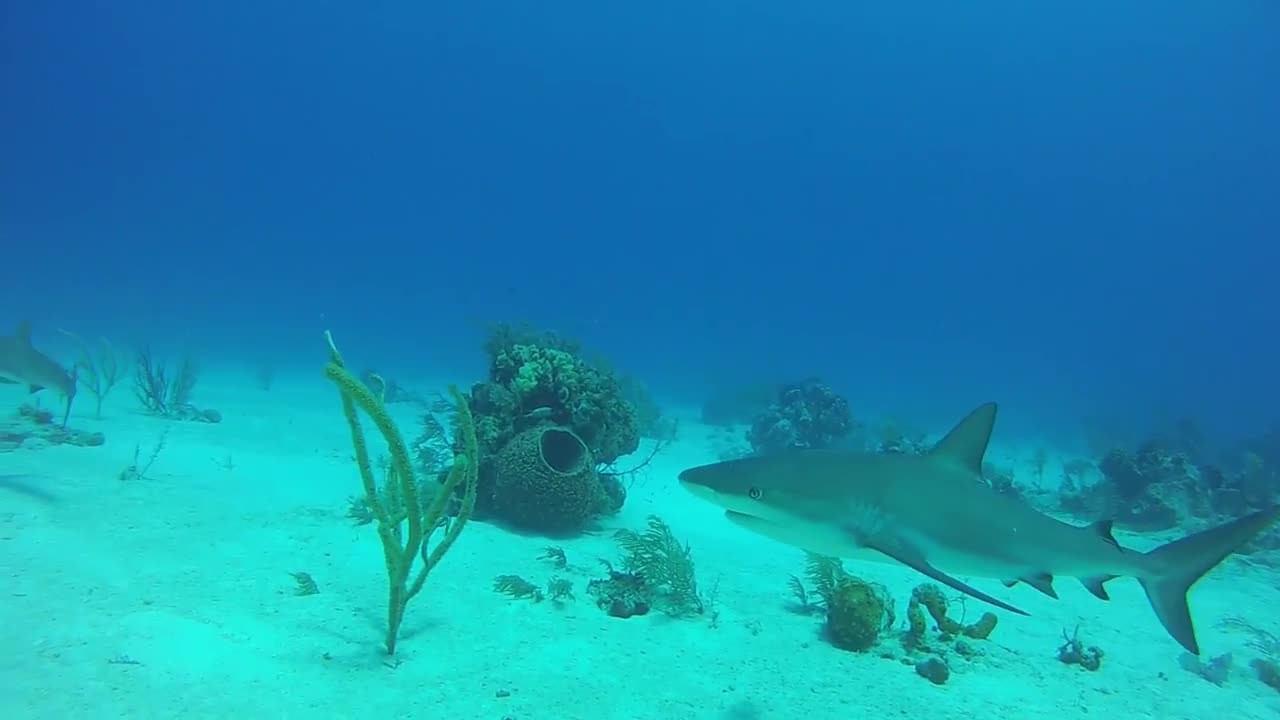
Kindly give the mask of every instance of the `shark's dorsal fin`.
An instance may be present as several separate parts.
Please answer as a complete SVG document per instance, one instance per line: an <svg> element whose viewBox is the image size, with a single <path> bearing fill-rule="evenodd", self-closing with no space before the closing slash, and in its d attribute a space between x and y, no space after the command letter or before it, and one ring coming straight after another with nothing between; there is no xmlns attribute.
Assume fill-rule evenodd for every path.
<svg viewBox="0 0 1280 720"><path fill-rule="evenodd" d="M29 321L22 321L17 328L14 336L17 341L29 346L31 345L31 327Z"/></svg>
<svg viewBox="0 0 1280 720"><path fill-rule="evenodd" d="M955 426L931 451L932 456L949 458L981 478L983 460L994 425L997 407L996 403L988 402L975 409Z"/></svg>

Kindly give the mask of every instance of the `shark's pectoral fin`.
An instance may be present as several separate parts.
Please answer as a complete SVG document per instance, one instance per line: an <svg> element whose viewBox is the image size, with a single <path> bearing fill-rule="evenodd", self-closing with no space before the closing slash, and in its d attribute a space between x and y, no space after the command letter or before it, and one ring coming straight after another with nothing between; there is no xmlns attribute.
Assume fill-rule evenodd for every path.
<svg viewBox="0 0 1280 720"><path fill-rule="evenodd" d="M1028 615L1028 613L995 598L941 571L930 564L927 560L916 548L901 543L879 542L872 541L861 543L866 547L876 550L898 562L909 567L934 580L958 591L1007 611L1022 615Z"/></svg>
<svg viewBox="0 0 1280 720"><path fill-rule="evenodd" d="M1080 578L1081 582L1090 593L1102 600L1110 600L1109 595L1104 587L1104 583L1116 577L1115 575L1104 575L1100 576Z"/></svg>
<svg viewBox="0 0 1280 720"><path fill-rule="evenodd" d="M44 389L44 386L35 384L31 384L29 387L29 393L35 393L40 391Z"/></svg>
<svg viewBox="0 0 1280 720"><path fill-rule="evenodd" d="M6 377L0 376L0 384L20 384L20 382Z"/></svg>

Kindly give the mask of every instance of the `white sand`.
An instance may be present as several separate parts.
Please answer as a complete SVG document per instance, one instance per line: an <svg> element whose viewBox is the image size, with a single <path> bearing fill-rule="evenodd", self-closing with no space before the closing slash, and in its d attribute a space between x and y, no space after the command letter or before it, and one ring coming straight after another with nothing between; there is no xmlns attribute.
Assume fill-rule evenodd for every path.
<svg viewBox="0 0 1280 720"><path fill-rule="evenodd" d="M1276 576L1232 558L1196 588L1192 605L1207 656L1235 650L1237 668L1224 688L1179 668L1180 649L1161 630L1135 581L1115 580L1110 603L1099 602L1067 578L1059 582L1060 602L985 580L974 581L1032 612L1028 619L1003 615L980 660L955 666L947 686L934 687L898 661L837 650L820 638L820 620L791 612L786 577L804 570L801 552L745 534L675 486L678 469L716 459L708 430L685 421L679 442L657 457L619 515L597 532L564 542L515 535L482 522L473 523L409 608L395 668L382 650L387 580L372 526L353 527L344 516L347 497L360 491L336 394L314 375L267 393L244 391L245 378L204 379L198 398L224 414L221 425L170 422L137 414L129 386L118 387L98 421L87 402L78 406L73 425L107 434L100 448L55 447L0 453L0 476L30 475L0 487L0 718L444 718L537 720L823 718L1206 718L1226 714L1235 720L1280 718L1280 694L1252 678L1244 636L1216 624L1235 615L1280 635ZM718 584L718 624L653 615L625 620L607 617L585 595L585 582L601 574L596 557L616 557L611 529L642 526L649 513L658 513L692 546L704 589ZM555 570L537 557L549 543L565 547L578 599L564 608L510 599L491 590L494 575L515 573L543 583ZM1062 630L1081 624L1084 639L1108 651L1101 671L1092 673L1056 661ZM848 563L851 572L886 584L901 605L921 578L904 568ZM167 428L166 447L145 479L122 483L118 476L139 442L145 452ZM320 585L318 596L294 597L291 571L308 571ZM19 388L0 391L4 412L25 398ZM401 413L406 436L416 435L411 408ZM1121 536L1121 543L1141 546L1152 541ZM21 492L21 482L47 495Z"/></svg>

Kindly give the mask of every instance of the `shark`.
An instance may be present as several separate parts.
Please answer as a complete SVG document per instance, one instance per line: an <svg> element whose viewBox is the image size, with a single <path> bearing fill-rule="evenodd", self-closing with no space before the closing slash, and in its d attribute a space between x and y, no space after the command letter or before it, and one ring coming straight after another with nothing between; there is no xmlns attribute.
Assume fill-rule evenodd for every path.
<svg viewBox="0 0 1280 720"><path fill-rule="evenodd" d="M1021 583L1056 599L1055 576L1076 577L1093 596L1109 601L1105 583L1119 577L1137 578L1166 633L1189 652L1201 654L1187 599L1189 589L1205 575L1280 517L1280 505L1274 505L1143 552L1122 547L1113 535L1111 520L1076 526L1040 512L1018 498L997 492L983 477L982 465L995 423L998 406L993 402L978 406L924 455L884 454L836 449L807 449L734 459L685 469L677 480L694 495L723 508L726 519L751 531L804 550L833 557L895 563L906 566L939 583L1010 613L1030 614L956 577L996 579L1009 588Z"/></svg>
<svg viewBox="0 0 1280 720"><path fill-rule="evenodd" d="M31 340L30 323L22 322L12 336L0 337L0 383L26 384L32 394L49 387L63 394L66 403L62 426L66 425L77 388L76 367L69 371L57 362L34 347Z"/></svg>

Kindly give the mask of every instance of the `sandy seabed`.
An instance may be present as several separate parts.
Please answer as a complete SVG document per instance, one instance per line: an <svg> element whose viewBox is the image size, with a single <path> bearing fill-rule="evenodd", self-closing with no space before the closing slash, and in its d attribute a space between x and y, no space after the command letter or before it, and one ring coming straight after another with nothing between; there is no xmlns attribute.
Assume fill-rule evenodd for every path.
<svg viewBox="0 0 1280 720"><path fill-rule="evenodd" d="M1206 658L1233 651L1236 665L1221 687L1179 666L1180 649L1161 629L1135 580L1115 580L1105 604L1068 579L1059 582L1060 601L979 578L973 583L1030 611L1030 618L1006 615L974 660L954 663L948 684L933 686L899 659L840 651L823 640L820 619L795 612L786 579L804 571L804 554L727 524L716 509L689 496L674 483L679 469L717 459L713 430L683 421L679 439L655 458L638 480L622 512L583 536L562 541L519 535L483 522L473 522L409 608L395 663L385 655L386 576L372 526L352 526L346 500L360 490L336 394L315 377L262 394L210 375L199 394L224 415L220 424L169 421L139 414L128 387L117 388L96 420L87 401L78 407L71 424L106 434L104 447L26 447L0 454L0 714L10 718L463 718L479 720L631 720L926 717L931 718L1272 718L1280 717L1280 694L1253 678L1248 634L1221 621L1238 617L1280 637L1280 582L1272 569L1240 558L1229 559L1195 588L1191 603ZM658 614L622 620L608 617L585 595L586 582L601 575L600 557L617 557L613 529L642 526L649 514L658 514L692 547L703 590L715 587L715 618L674 619ZM543 584L553 573L574 581L577 599L562 606L513 599L492 590L494 576L513 573ZM901 607L922 578L904 567L847 562L850 572L886 585ZM1092 673L1056 660L1064 630L1079 627L1085 641L1107 651L1101 670ZM143 479L120 480L138 446L144 459L162 437L165 446ZM559 571L538 556L550 544L564 547L570 567ZM293 572L309 572L321 592L297 597ZM16 387L0 391L0 407L10 408L27 399ZM395 407L407 436L417 432L413 408ZM1156 540L1119 535L1125 546L1150 547Z"/></svg>

